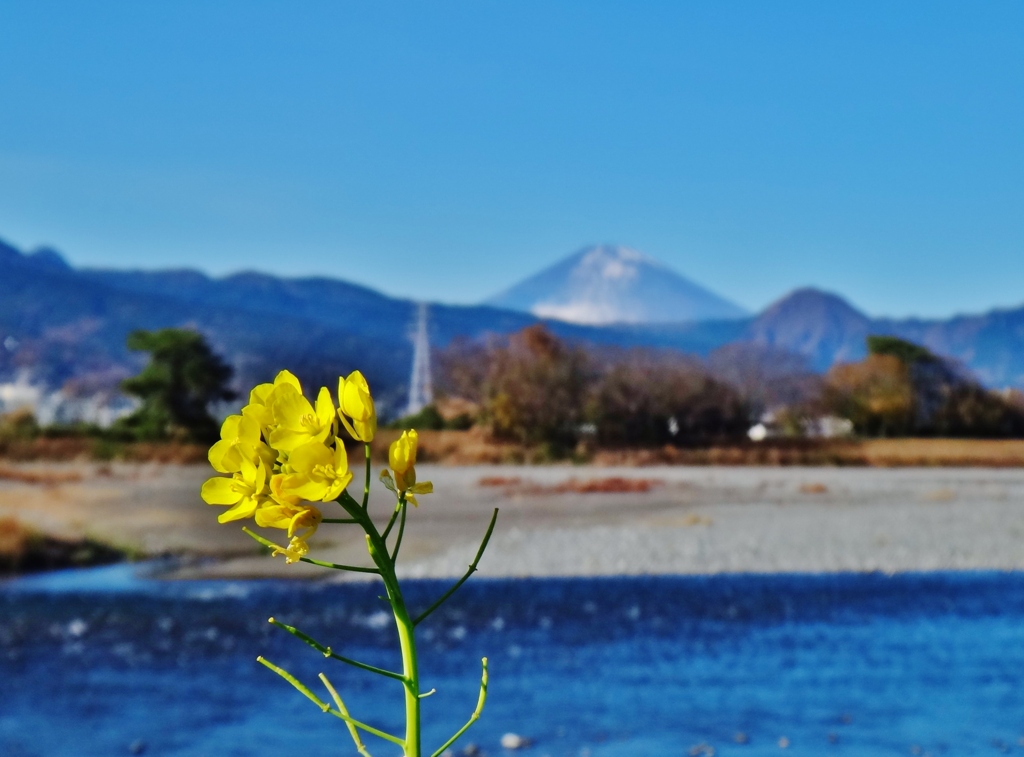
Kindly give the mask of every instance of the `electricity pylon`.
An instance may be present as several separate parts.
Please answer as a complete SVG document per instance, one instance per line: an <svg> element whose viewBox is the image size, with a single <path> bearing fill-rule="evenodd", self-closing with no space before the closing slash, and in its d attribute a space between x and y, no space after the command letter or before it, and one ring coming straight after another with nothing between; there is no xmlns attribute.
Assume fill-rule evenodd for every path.
<svg viewBox="0 0 1024 757"><path fill-rule="evenodd" d="M413 337L414 344L412 370L410 381L409 397L406 415L414 415L433 402L432 381L430 361L430 346L427 326L428 316L428 303L420 303L418 307L417 322Z"/></svg>

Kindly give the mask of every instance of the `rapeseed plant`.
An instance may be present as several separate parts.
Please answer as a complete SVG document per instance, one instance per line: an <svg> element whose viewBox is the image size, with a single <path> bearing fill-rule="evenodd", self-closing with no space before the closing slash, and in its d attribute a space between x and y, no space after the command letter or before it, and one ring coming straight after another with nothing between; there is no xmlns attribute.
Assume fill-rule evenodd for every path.
<svg viewBox="0 0 1024 757"><path fill-rule="evenodd" d="M344 721L360 755L370 757L359 731L366 732L402 747L405 757L421 757L420 699L434 692L421 692L414 629L436 610L475 572L496 523L497 508L469 570L440 598L416 616L408 612L395 569L405 528L408 504L418 506L417 496L434 492L432 482L416 482L417 431L407 431L389 447L389 469L380 474L381 482L396 495L396 504L384 528L379 529L369 512L371 469L370 444L377 430L376 410L367 381L358 370L339 380L337 408L327 387L321 388L313 405L304 397L298 378L284 370L272 382L255 386L240 414L227 417L221 428L221 439L210 448L209 461L216 472L229 475L213 477L204 483L201 496L209 504L229 507L217 519L222 523L252 518L258 527L284 530L289 542L283 546L244 527L246 534L270 549L273 556L283 555L286 563L305 562L328 568L378 575L382 581L395 619L402 661L402 672L381 669L340 655L296 628L273 619L269 621L330 658L402 683L407 727L404 736L390 734L353 718L332 683L321 672L320 679L332 701L325 701L288 672L260 656L258 661L285 679L320 708ZM362 528L373 567L342 565L310 558L309 539L323 523ZM358 501L346 490L354 478L339 427L343 427L353 440L364 444L365 478L362 500ZM430 754L438 757L480 717L487 695L487 659L483 657L481 685L477 705L467 722L446 742ZM315 503L337 503L346 517L328 518Z"/></svg>

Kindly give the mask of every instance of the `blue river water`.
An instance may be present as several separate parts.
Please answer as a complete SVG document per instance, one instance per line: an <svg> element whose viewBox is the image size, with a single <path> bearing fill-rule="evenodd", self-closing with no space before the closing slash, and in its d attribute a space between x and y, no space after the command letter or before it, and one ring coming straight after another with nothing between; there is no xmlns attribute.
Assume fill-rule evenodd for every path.
<svg viewBox="0 0 1024 757"><path fill-rule="evenodd" d="M970 755L1024 751L1024 573L765 575L471 581L420 628L422 679L439 693L424 700L424 747L436 747L466 720L476 701L481 655L490 657L491 686L484 715L453 752L473 743L489 755L506 754L499 744L502 734L515 731L534 742L524 754L578 757L616 755ZM323 657L265 620L271 615L301 628L336 651L382 667L398 668L394 628L374 585L267 582L165 582L136 577L127 565L97 570L36 577L0 584L0 756L103 755L354 755L344 727L254 660L261 653L318 689L317 673L326 671L356 718L401 733L401 685ZM421 580L407 585L409 604L424 607L448 584ZM397 757L398 747L367 737L373 756Z"/></svg>

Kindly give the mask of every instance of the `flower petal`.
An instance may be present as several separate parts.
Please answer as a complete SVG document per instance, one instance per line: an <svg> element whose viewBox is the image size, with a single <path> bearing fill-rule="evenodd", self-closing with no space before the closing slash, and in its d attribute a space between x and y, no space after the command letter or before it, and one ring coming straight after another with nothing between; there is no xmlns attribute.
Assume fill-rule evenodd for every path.
<svg viewBox="0 0 1024 757"><path fill-rule="evenodd" d="M224 523L247 518L252 516L257 510L258 504L254 498L246 497L233 507L227 511L218 516L218 522Z"/></svg>
<svg viewBox="0 0 1024 757"><path fill-rule="evenodd" d="M333 464L337 475L342 476L348 469L348 464L347 451L341 440L337 440L334 452Z"/></svg>
<svg viewBox="0 0 1024 757"><path fill-rule="evenodd" d="M321 387L315 405L315 412L321 426L330 426L333 422L336 411L329 391L326 387Z"/></svg>
<svg viewBox="0 0 1024 757"><path fill-rule="evenodd" d="M333 480L327 490L320 499L325 502L336 500L350 483L353 479L353 473L350 471L343 475Z"/></svg>
<svg viewBox="0 0 1024 757"><path fill-rule="evenodd" d="M257 525L264 528L274 528L287 529L288 525L295 514L299 511L299 507L295 505L285 505L266 505L258 509L255 514L255 520Z"/></svg>
<svg viewBox="0 0 1024 757"><path fill-rule="evenodd" d="M208 455L208 459L212 467L217 471L223 473L233 473L240 470L241 458L236 448L235 442L227 439L222 439L211 446Z"/></svg>
<svg viewBox="0 0 1024 757"><path fill-rule="evenodd" d="M289 455L289 462L294 472L309 478L315 466L323 466L332 465L334 457L330 449L321 443L313 441L295 448Z"/></svg>
<svg viewBox="0 0 1024 757"><path fill-rule="evenodd" d="M273 405L275 419L278 423L294 429L302 428L302 417L313 414L313 407L301 393L289 384L284 384L275 391Z"/></svg>
<svg viewBox="0 0 1024 757"><path fill-rule="evenodd" d="M250 391L249 400L249 405L264 405L268 404L268 400L275 388L274 384L270 383L264 383L256 386Z"/></svg>
<svg viewBox="0 0 1024 757"><path fill-rule="evenodd" d="M247 455L243 455L241 458L240 470L239 474L242 480L251 486L255 486L258 473L257 464Z"/></svg>
<svg viewBox="0 0 1024 757"><path fill-rule="evenodd" d="M288 486L287 492L308 501L326 501L325 496L330 490L333 481L303 479L300 477L296 477L298 480Z"/></svg>
<svg viewBox="0 0 1024 757"><path fill-rule="evenodd" d="M211 505L232 505L239 502L242 498L243 494L235 489L233 478L215 477L206 481L203 485L201 491L201 496L204 501Z"/></svg>
<svg viewBox="0 0 1024 757"><path fill-rule="evenodd" d="M367 421L354 421L353 424L360 440L368 443L372 441L374 437L377 425L375 414Z"/></svg>
<svg viewBox="0 0 1024 757"><path fill-rule="evenodd" d="M339 403L343 408L345 413L355 420L366 421L375 412L374 405L367 381L360 371L353 371L343 382L339 381Z"/></svg>
<svg viewBox="0 0 1024 757"><path fill-rule="evenodd" d="M289 490L284 489L290 484L288 480L293 474L276 474L271 477L270 486L271 496L273 500L281 505L288 506L297 506L302 498ZM259 511L261 512L268 506L266 506ZM259 519L259 514L257 514L257 522Z"/></svg>
<svg viewBox="0 0 1024 757"><path fill-rule="evenodd" d="M358 441L364 441L361 436L345 416L339 411L339 417L344 427L352 437L354 439Z"/></svg>
<svg viewBox="0 0 1024 757"><path fill-rule="evenodd" d="M239 423L243 417L239 415L228 415L225 419L221 426L220 435L222 440L227 440L232 441L238 438L238 429Z"/></svg>
<svg viewBox="0 0 1024 757"><path fill-rule="evenodd" d="M236 432L238 440L255 445L260 441L261 431L261 427L258 420L249 416L241 415L237 424Z"/></svg>
<svg viewBox="0 0 1024 757"><path fill-rule="evenodd" d="M301 394L302 391L300 383L296 376L287 370L281 370L274 379L274 386L279 387L283 385L288 385L292 386Z"/></svg>
<svg viewBox="0 0 1024 757"><path fill-rule="evenodd" d="M271 432L269 441L272 447L282 452L290 452L310 441L310 436L307 432L282 427L278 427Z"/></svg>
<svg viewBox="0 0 1024 757"><path fill-rule="evenodd" d="M252 402L242 408L241 412L244 417L250 418L263 427L274 424L274 418L272 408L262 403Z"/></svg>

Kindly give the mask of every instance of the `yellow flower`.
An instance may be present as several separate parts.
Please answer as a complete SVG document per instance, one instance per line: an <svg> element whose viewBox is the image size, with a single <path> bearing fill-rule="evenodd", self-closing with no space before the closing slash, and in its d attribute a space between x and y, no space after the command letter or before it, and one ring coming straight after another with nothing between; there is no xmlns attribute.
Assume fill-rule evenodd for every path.
<svg viewBox="0 0 1024 757"><path fill-rule="evenodd" d="M369 443L373 438L376 430L377 422L374 403L366 380L360 371L354 371L346 378L339 378L338 392L339 402L339 416L345 427L355 440ZM347 417L351 418L351 424Z"/></svg>
<svg viewBox="0 0 1024 757"><path fill-rule="evenodd" d="M258 510L255 520L258 526L266 528L276 528L286 530L289 537L293 537L298 529L313 529L305 533L309 536L319 526L322 519L322 515L319 509L312 505L272 504L268 504Z"/></svg>
<svg viewBox="0 0 1024 757"><path fill-rule="evenodd" d="M297 505L301 502L302 498L292 493L286 491L281 487L288 475L276 474L271 477L270 484L270 494L272 499L277 503L283 505Z"/></svg>
<svg viewBox="0 0 1024 757"><path fill-rule="evenodd" d="M322 520L322 514L316 507L280 504L261 507L256 514L256 522L258 526L285 529L290 540L287 547L277 546L271 555L276 556L280 554L285 555L286 563L294 563L309 553L308 540L316 531Z"/></svg>
<svg viewBox="0 0 1024 757"><path fill-rule="evenodd" d="M270 555L273 557L280 555L284 555L286 564L293 564L301 560L301 558L307 555L309 551L309 547L306 539L299 537L293 537L289 542L287 547L276 546Z"/></svg>
<svg viewBox="0 0 1024 757"><path fill-rule="evenodd" d="M208 458L213 468L222 473L234 473L241 470L241 461L244 457L255 464L257 458L263 459L269 466L273 464L274 454L261 440L261 432L259 423L251 418L240 415L231 415L226 418L221 428L221 439L210 448Z"/></svg>
<svg viewBox="0 0 1024 757"><path fill-rule="evenodd" d="M242 415L253 419L264 429L275 424L272 406L275 391L282 385L289 385L301 393L301 386L297 378L287 370L282 370L276 376L273 383L267 383L259 384L250 391L249 404L242 408Z"/></svg>
<svg viewBox="0 0 1024 757"><path fill-rule="evenodd" d="M319 442L313 442L300 446L290 453L288 461L290 473L274 477L277 490L285 497L290 496L312 501L331 501L337 499L353 478L353 473L349 471L346 451L341 441L337 440L334 450Z"/></svg>
<svg viewBox="0 0 1024 757"><path fill-rule="evenodd" d="M416 461L418 442L418 433L414 430L403 431L402 436L389 446L389 463L396 476L402 476L414 469Z"/></svg>
<svg viewBox="0 0 1024 757"><path fill-rule="evenodd" d="M386 470L381 474L380 479L386 487L400 495L404 494L406 500L415 506L419 506L415 495L433 493L433 487L431 482L425 482L417 483L415 468L418 440L418 433L414 430L404 431L401 437L389 446L389 462L394 475L394 479Z"/></svg>
<svg viewBox="0 0 1024 757"><path fill-rule="evenodd" d="M327 442L334 430L335 408L329 392L325 387L321 389L317 398L315 409L301 393L289 384L283 384L274 391L273 406L274 419L277 425L270 433L269 441L271 446L281 452L290 452L303 445L312 442Z"/></svg>
<svg viewBox="0 0 1024 757"><path fill-rule="evenodd" d="M230 509L220 515L217 521L224 523L252 516L267 499L267 469L263 461L259 459L256 463L242 456L239 470L231 478L217 477L207 480L202 487L201 496L208 504L230 506Z"/></svg>

